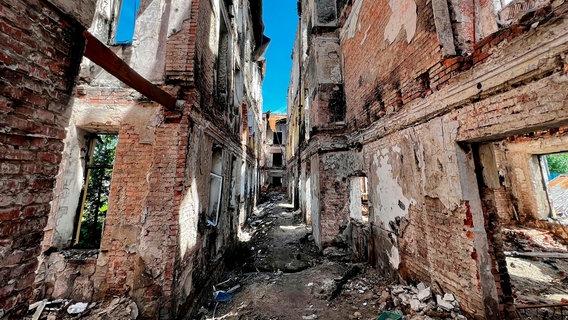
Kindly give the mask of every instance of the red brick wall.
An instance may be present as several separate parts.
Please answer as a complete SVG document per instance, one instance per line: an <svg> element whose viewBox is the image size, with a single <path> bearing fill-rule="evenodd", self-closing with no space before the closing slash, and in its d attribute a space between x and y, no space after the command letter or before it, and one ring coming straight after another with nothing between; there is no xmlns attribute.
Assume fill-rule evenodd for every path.
<svg viewBox="0 0 568 320"><path fill-rule="evenodd" d="M27 301L32 292L32 285L44 227L50 210L49 204L52 199L52 191L61 158L65 128L69 119L68 106L74 79L78 72L78 62L81 56L82 41L79 37L78 29L66 22L66 18L39 0L1 0L0 8L0 125L2 129L0 135L0 318L3 314L9 319L21 319L27 310Z"/></svg>
<svg viewBox="0 0 568 320"><path fill-rule="evenodd" d="M211 27L211 17L217 17L212 12L211 1L207 1L199 0L199 15L195 17L198 28L195 30L197 39L195 45L195 86L199 94L198 100L200 108L208 115L210 120L212 115L216 113L214 109L214 92L215 66L217 54L212 52L209 46L209 42L210 37L217 39L219 35L210 33L220 31Z"/></svg>
<svg viewBox="0 0 568 320"><path fill-rule="evenodd" d="M188 129L187 117L182 117L183 120L172 123L163 123L156 127L152 143L140 137L141 125L126 122L120 125L118 134L119 138L116 153L109 199L109 207L102 239L99 262L105 266L97 271L102 279L102 285L97 288L97 297L127 294L133 297L138 304L142 315L146 317L154 317L158 314L173 314L174 265L178 249L178 214L181 197L181 187L184 176ZM88 96L82 97L88 101L97 101L97 96ZM118 98L114 103L120 105L129 103ZM152 107L139 105L138 108Z"/></svg>
<svg viewBox="0 0 568 320"><path fill-rule="evenodd" d="M342 35L342 49L344 68L345 93L347 105L347 123L349 128L354 130L366 126L387 114L399 111L405 103L425 95L429 90L430 75L427 70L441 59L440 46L435 29L431 2L423 0L417 0L418 23L416 33L410 44L407 42L405 32L401 31L395 41L389 45L385 40L384 32L392 12L386 0L379 1L365 1L362 6L358 21L357 31L351 40L348 35Z"/></svg>
<svg viewBox="0 0 568 320"><path fill-rule="evenodd" d="M319 185L321 241L323 247L331 245L335 237L341 233L342 229L346 227L349 221L349 185L347 177L336 165L339 158L336 157L337 153L325 154L320 156L320 164Z"/></svg>

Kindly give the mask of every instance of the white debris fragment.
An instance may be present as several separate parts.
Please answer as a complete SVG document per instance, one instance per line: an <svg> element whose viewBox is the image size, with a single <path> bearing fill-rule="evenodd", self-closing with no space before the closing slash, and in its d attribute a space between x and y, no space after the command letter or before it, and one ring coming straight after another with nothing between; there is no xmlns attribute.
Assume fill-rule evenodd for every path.
<svg viewBox="0 0 568 320"><path fill-rule="evenodd" d="M447 293L446 293L443 298L443 300L450 302L454 302L455 300L455 298L453 294Z"/></svg>
<svg viewBox="0 0 568 320"><path fill-rule="evenodd" d="M432 297L432 293L430 287L428 287L419 291L417 298L422 302L423 302L431 298Z"/></svg>
<svg viewBox="0 0 568 320"><path fill-rule="evenodd" d="M67 310L68 313L72 315L75 314L79 314L83 312L87 309L88 303L81 302L77 302L79 303L72 304Z"/></svg>
<svg viewBox="0 0 568 320"><path fill-rule="evenodd" d="M438 307L445 311L450 311L454 309L454 308L453 304L449 302L444 300L440 295L437 295L437 299Z"/></svg>

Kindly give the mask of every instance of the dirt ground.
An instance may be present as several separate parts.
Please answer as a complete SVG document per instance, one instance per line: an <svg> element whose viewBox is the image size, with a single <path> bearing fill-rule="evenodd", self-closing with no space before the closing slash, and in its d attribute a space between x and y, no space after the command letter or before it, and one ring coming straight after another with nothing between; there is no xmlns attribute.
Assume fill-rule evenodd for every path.
<svg viewBox="0 0 568 320"><path fill-rule="evenodd" d="M272 195L272 200L262 204L249 221L250 226L243 238L247 240L245 249L249 254L249 258L236 263L236 268L226 275L224 282L218 285L215 289L232 292L232 301L213 303L201 309L200 319L280 319L376 319L385 311L396 311L405 315L403 319L466 319L458 313L459 308L445 311L437 308L433 298L424 300L420 306L414 305L415 311L410 307L410 300L415 299L419 289L412 287L397 286L387 282L378 275L377 271L362 264L353 263L348 253L340 249L326 249L322 255L313 242L310 228L300 221L299 212L294 212L282 195Z"/></svg>

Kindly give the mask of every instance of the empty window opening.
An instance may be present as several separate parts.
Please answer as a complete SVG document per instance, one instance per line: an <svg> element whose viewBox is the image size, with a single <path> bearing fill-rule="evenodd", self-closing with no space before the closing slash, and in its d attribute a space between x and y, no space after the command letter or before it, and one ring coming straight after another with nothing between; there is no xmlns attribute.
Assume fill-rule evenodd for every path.
<svg viewBox="0 0 568 320"><path fill-rule="evenodd" d="M110 192L111 179L118 137L117 135L101 134L95 134L90 136L87 145L85 178L85 182L81 194L81 204L79 207L78 223L76 229L75 246L81 248L98 249L100 246L103 228L108 209L108 203Z"/></svg>
<svg viewBox="0 0 568 320"><path fill-rule="evenodd" d="M543 177L545 181L548 200L550 207L549 218L558 220L564 223L568 223L568 152L563 153L548 154L540 156L540 161L543 172Z"/></svg>
<svg viewBox="0 0 568 320"><path fill-rule="evenodd" d="M231 101L230 97L231 87L231 74L232 70L231 61L230 35L225 10L222 6L221 10L222 14L221 16L219 38L217 64L217 71L216 75L217 81L217 98L219 103L219 107L224 107Z"/></svg>
<svg viewBox="0 0 568 320"><path fill-rule="evenodd" d="M282 153L274 153L273 156L273 167L281 167L283 163L283 160Z"/></svg>
<svg viewBox="0 0 568 320"><path fill-rule="evenodd" d="M283 178L281 177L272 177L272 187L282 187L283 183Z"/></svg>
<svg viewBox="0 0 568 320"><path fill-rule="evenodd" d="M208 225L213 226L217 226L219 217L223 183L223 178L222 174L223 168L223 161L222 163L223 155L223 150L219 147L215 146L213 148L211 166L210 179L209 183L210 187L209 194L209 202L207 212L207 221Z"/></svg>
<svg viewBox="0 0 568 320"><path fill-rule="evenodd" d="M115 37L115 44L131 44L133 40L135 28L136 19L138 11L140 4L140 0L122 0L119 13L118 20Z"/></svg>
<svg viewBox="0 0 568 320"><path fill-rule="evenodd" d="M353 219L367 223L369 221L368 194L367 187L368 189L368 181L367 177L351 177L350 180L350 215Z"/></svg>
<svg viewBox="0 0 568 320"><path fill-rule="evenodd" d="M273 135L273 144L281 145L283 141L282 139L283 137L283 133L281 132L274 132Z"/></svg>

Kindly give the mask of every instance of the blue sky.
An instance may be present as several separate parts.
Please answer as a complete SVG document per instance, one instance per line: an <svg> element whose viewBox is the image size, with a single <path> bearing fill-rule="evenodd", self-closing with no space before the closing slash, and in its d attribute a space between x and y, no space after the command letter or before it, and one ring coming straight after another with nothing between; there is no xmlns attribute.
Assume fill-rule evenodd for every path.
<svg viewBox="0 0 568 320"><path fill-rule="evenodd" d="M263 18L265 26L265 34L272 39L265 56L267 60L266 75L263 84L263 108L264 112L269 111L281 113L286 113L286 98L289 81L292 62L291 58L297 25L298 20L297 11L297 0L263 0Z"/></svg>

